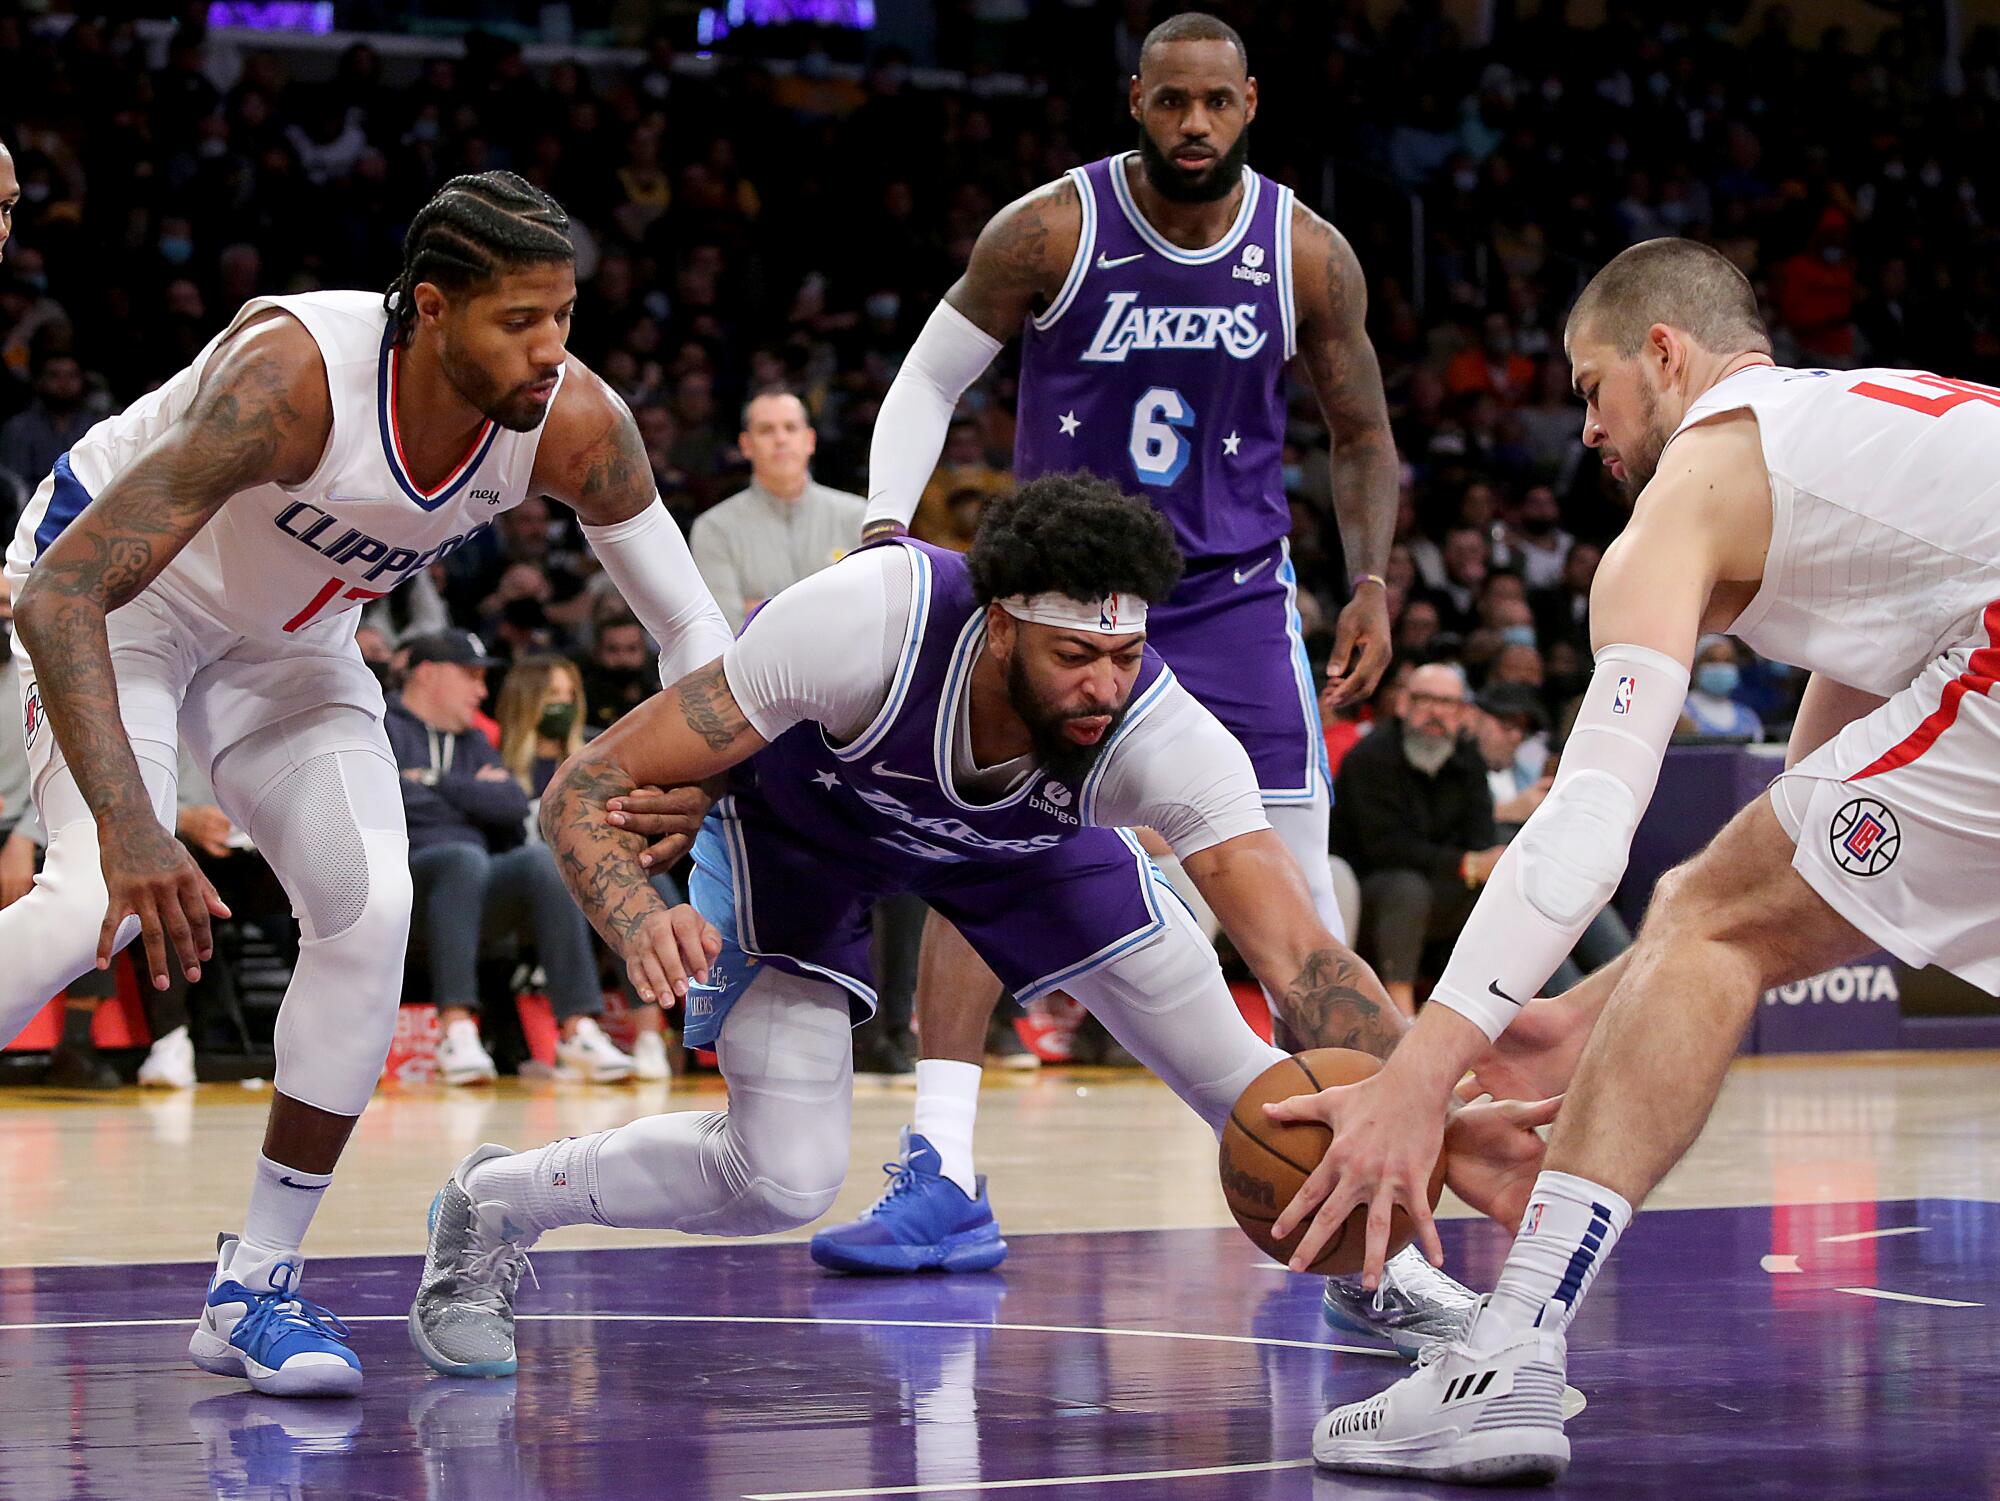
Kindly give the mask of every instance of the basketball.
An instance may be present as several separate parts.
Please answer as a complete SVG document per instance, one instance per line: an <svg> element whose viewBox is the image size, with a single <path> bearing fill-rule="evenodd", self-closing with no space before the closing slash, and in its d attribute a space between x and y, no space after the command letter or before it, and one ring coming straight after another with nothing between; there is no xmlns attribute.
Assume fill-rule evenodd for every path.
<svg viewBox="0 0 2000 1501"><path fill-rule="evenodd" d="M1223 1130L1218 1165L1225 1197L1241 1229L1263 1252L1285 1264L1309 1227L1310 1219L1282 1241L1273 1238L1271 1227L1320 1160L1333 1134L1317 1122L1292 1123L1269 1120L1262 1107L1297 1095L1361 1081L1380 1070L1380 1060L1352 1049L1320 1048L1280 1060L1257 1077L1240 1095ZM1308 1270L1318 1275L1349 1274L1361 1271L1365 1252L1367 1205L1358 1206ZM1393 1255L1411 1242L1415 1234L1407 1214L1399 1207L1392 1217L1387 1254ZM1441 1152L1428 1186L1428 1201L1434 1209L1444 1185L1445 1157Z"/></svg>

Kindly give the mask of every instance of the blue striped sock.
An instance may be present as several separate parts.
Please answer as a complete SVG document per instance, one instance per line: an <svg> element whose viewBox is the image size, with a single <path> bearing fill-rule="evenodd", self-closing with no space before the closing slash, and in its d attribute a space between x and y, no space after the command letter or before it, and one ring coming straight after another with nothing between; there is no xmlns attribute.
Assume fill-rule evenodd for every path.
<svg viewBox="0 0 2000 1501"><path fill-rule="evenodd" d="M1545 1171L1539 1175L1520 1230L1476 1331L1482 1346L1534 1327L1564 1332L1594 1278L1632 1218L1632 1208L1621 1195L1596 1183L1559 1172Z"/></svg>

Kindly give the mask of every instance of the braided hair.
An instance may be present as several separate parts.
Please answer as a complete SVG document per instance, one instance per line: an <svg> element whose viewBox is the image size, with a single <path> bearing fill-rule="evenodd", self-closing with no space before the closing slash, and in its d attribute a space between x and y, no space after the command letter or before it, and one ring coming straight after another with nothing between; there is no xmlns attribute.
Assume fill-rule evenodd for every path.
<svg viewBox="0 0 2000 1501"><path fill-rule="evenodd" d="M395 343L406 344L418 312L412 295L416 285L427 281L455 292L487 282L508 268L535 263L574 261L568 215L556 200L515 173L499 170L451 178L414 218L405 237L403 269L383 299L395 324Z"/></svg>

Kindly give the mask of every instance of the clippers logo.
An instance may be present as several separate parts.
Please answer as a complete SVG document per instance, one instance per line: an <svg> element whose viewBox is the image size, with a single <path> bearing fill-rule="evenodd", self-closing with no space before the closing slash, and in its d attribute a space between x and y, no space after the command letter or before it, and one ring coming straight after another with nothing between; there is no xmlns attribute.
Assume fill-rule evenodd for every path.
<svg viewBox="0 0 2000 1501"><path fill-rule="evenodd" d="M28 692L25 705L25 738L28 748L32 749L39 729L44 721L44 716L38 687L32 687Z"/></svg>
<svg viewBox="0 0 2000 1501"><path fill-rule="evenodd" d="M1900 829L1894 814L1879 800L1864 797L1851 800L1838 811L1831 822L1829 833L1830 850L1837 864L1847 873L1865 878L1881 874L1893 864L1900 848Z"/></svg>
<svg viewBox="0 0 2000 1501"><path fill-rule="evenodd" d="M1631 713L1636 687L1636 679L1629 675L1620 675L1611 707L1613 713L1621 716Z"/></svg>
<svg viewBox="0 0 2000 1501"><path fill-rule="evenodd" d="M1236 279L1247 281L1259 286L1267 285L1272 279L1272 273L1260 269L1265 261L1265 251L1261 245L1251 244L1245 246L1242 252L1240 264L1232 268L1232 276Z"/></svg>

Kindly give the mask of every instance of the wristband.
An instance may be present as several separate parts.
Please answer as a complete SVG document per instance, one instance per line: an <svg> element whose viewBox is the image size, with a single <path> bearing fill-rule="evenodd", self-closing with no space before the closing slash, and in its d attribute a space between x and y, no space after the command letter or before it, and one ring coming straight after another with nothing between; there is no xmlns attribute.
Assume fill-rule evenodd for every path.
<svg viewBox="0 0 2000 1501"><path fill-rule="evenodd" d="M1386 590L1387 581L1381 574L1363 571L1358 571L1351 576L1350 587L1352 592L1357 592L1364 584L1373 583L1382 587Z"/></svg>

